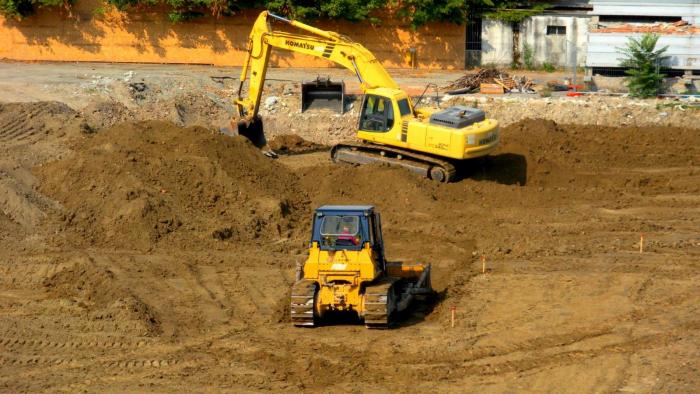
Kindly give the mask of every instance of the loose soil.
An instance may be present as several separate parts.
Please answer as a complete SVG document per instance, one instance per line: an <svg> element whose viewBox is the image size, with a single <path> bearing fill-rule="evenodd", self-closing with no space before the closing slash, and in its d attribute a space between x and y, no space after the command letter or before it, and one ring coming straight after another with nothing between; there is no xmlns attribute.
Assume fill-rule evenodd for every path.
<svg viewBox="0 0 700 394"><path fill-rule="evenodd" d="M353 167L329 164L326 152L303 153L270 160L244 139L227 137L208 128L156 121L132 122L118 113L102 126L58 103L7 104L0 107L0 331L0 387L4 391L216 391L489 392L536 391L565 392L658 391L689 392L700 386L700 257L700 147L698 131L686 128L570 126L544 120L522 120L502 129L503 145L489 158L462 164L456 184L436 184L401 169L378 166ZM370 331L359 325L329 325L313 329L291 328L284 314L296 263L303 260L313 207L338 203L374 203L381 213L389 258L432 263L437 303L416 307L395 330ZM303 135L284 137L284 146L305 146ZM450 308L456 308L455 327L450 324ZM639 252L640 234L644 234L644 253Z"/></svg>

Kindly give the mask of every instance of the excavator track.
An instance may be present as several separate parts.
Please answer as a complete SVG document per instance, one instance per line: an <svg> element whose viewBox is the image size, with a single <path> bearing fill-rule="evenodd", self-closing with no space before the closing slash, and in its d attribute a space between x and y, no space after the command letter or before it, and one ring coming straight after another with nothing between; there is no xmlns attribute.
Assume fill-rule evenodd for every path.
<svg viewBox="0 0 700 394"><path fill-rule="evenodd" d="M306 280L301 280L293 284L290 302L290 310L292 325L299 327L311 327L316 326L315 305L317 290L317 286L314 281Z"/></svg>
<svg viewBox="0 0 700 394"><path fill-rule="evenodd" d="M457 172L455 166L448 161L434 156L417 153L413 151L380 145L366 144L338 144L333 147L331 151L331 158L333 162L342 162L352 164L366 164L378 162L396 166L400 166L408 169L427 178L440 182L450 182L454 180Z"/></svg>
<svg viewBox="0 0 700 394"><path fill-rule="evenodd" d="M394 322L396 307L395 285L396 279L387 278L375 284L366 285L364 296L364 322L366 327L372 329L387 329L391 327Z"/></svg>

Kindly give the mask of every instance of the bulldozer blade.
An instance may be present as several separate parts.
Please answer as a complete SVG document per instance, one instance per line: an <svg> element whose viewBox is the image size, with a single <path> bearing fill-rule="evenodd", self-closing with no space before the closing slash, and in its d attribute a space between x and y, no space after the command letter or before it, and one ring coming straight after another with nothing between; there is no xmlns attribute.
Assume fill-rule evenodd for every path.
<svg viewBox="0 0 700 394"><path fill-rule="evenodd" d="M257 148L263 148L267 143L263 130L263 124L262 120L258 115L256 117L250 120L245 119L241 120L232 119L230 125L230 126L220 128L220 132L226 135L232 136L239 135L244 137L251 141Z"/></svg>
<svg viewBox="0 0 700 394"><path fill-rule="evenodd" d="M330 109L342 114L344 113L345 101L344 82L333 82L328 78L322 78L318 77L316 80L303 82L301 87L302 113L309 109Z"/></svg>

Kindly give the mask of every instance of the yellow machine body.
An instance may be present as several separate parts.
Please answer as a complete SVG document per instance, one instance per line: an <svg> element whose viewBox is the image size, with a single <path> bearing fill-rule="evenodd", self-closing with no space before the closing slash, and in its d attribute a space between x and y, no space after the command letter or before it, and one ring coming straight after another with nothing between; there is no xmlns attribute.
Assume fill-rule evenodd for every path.
<svg viewBox="0 0 700 394"><path fill-rule="evenodd" d="M379 214L370 206L324 206L317 209L314 218L312 239L310 244L308 257L298 273L298 279L292 290L291 309L292 322L299 326L313 326L330 313L337 312L355 313L369 328L388 328L392 323L396 312L406 309L415 295L430 294L430 265L389 262L385 261ZM343 245L337 238L344 234L327 234L328 221L353 223L352 228L345 237L357 242L348 241Z"/></svg>
<svg viewBox="0 0 700 394"><path fill-rule="evenodd" d="M305 279L315 279L320 286L316 306L318 314L322 316L329 311L354 311L361 315L363 314L363 296L361 292L361 284L372 281L382 274L376 263L376 255L368 244L359 251L325 251L320 249L318 243L314 242L309 251L309 256L304 264L303 275Z"/></svg>
<svg viewBox="0 0 700 394"><path fill-rule="evenodd" d="M247 54L241 74L238 97L235 101L239 116L237 122L247 130L262 131L261 121L258 116L263 88L272 48L277 48L322 58L351 70L359 79L365 98L376 97L386 101L392 112L384 121L373 119L373 129L365 127L367 123L362 119L365 114L363 109L357 133L358 140L371 145L395 148L389 155L406 159L414 152L419 154L412 156L413 163L407 166L414 169L420 167L420 172L434 179L438 174L441 181L450 181L453 169L442 158L449 160L463 160L488 155L498 146L500 138L498 121L485 118L462 127L448 127L431 121L431 116L438 108L415 108L409 96L402 90L372 53L363 46L340 34L319 29L297 21L291 20L263 11L254 23L247 45ZM271 29L271 22L281 22L308 34L301 34ZM360 158L355 164L368 163L375 159ZM242 93L245 80L249 80L247 96ZM437 165L441 170L430 175L431 169ZM386 153L376 149L368 154L378 153L385 157ZM401 161L393 160L390 164L403 165Z"/></svg>
<svg viewBox="0 0 700 394"><path fill-rule="evenodd" d="M429 123L429 117L440 109L423 107L397 118L386 132L364 131L361 122L357 137L362 140L373 143L392 146L458 160L472 159L490 154L496 149L500 141L499 123L493 119L485 119L463 128L456 129ZM365 90L365 94L389 98L395 114L402 114L398 103L404 98L411 106L411 100L404 91L398 89L378 88Z"/></svg>

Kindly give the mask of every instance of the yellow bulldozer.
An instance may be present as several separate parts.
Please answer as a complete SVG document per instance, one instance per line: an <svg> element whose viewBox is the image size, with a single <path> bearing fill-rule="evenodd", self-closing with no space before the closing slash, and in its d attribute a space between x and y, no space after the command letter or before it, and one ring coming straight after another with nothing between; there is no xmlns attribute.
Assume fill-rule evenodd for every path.
<svg viewBox="0 0 700 394"><path fill-rule="evenodd" d="M416 263L388 262L385 256L380 216L373 206L366 205L348 206L325 205L315 210L308 259L298 268L297 279L292 288L290 303L291 322L296 326L316 327L327 316L335 313L356 314L368 328L391 328L398 320L399 314L408 308L415 298L425 299L433 294L430 278L431 268L429 264Z"/></svg>
<svg viewBox="0 0 700 394"><path fill-rule="evenodd" d="M362 164L380 162L403 167L439 182L450 182L456 174L455 162L485 156L492 152L499 145L499 128L496 120L486 118L484 112L475 108L456 106L445 109L418 107L407 94L403 91L369 50L344 35L320 29L264 11L259 14L253 26L247 45L247 54L241 74L238 96L235 103L239 115L232 120L229 132L243 135L260 147L265 145L262 121L258 113L272 47L322 58L351 70L359 79L363 97L357 134L359 142L334 146L331 150L331 159L335 162ZM272 29L273 23L294 27L303 34ZM244 82L249 79L247 96L244 95Z"/></svg>

